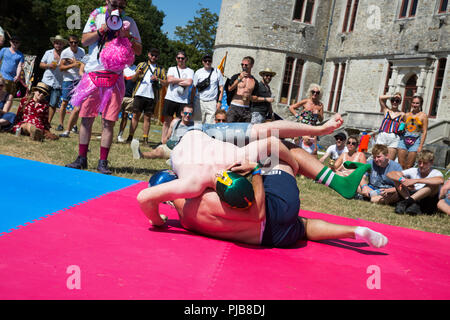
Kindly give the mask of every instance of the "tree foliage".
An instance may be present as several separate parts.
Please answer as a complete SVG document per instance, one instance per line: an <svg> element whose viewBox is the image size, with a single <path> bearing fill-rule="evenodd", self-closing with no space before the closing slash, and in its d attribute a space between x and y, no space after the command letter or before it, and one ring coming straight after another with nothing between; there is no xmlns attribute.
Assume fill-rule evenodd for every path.
<svg viewBox="0 0 450 320"><path fill-rule="evenodd" d="M212 53L213 47L214 45L218 19L218 15L212 12L207 8L202 8L196 11L197 16L193 20L189 20L185 27L177 26L176 29L175 34L181 42L194 46L198 51Z"/></svg>

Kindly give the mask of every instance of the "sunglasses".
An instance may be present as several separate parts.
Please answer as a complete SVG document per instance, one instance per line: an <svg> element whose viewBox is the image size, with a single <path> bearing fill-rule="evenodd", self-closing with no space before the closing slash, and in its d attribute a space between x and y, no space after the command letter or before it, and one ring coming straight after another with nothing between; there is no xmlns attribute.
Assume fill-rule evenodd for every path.
<svg viewBox="0 0 450 320"><path fill-rule="evenodd" d="M159 55L155 54L149 54L153 57L159 58Z"/></svg>
<svg viewBox="0 0 450 320"><path fill-rule="evenodd" d="M184 115L188 116L192 116L193 113L191 112L183 112Z"/></svg>
<svg viewBox="0 0 450 320"><path fill-rule="evenodd" d="M208 63L212 63L212 60L206 59L208 60L203 60L203 62Z"/></svg>
<svg viewBox="0 0 450 320"><path fill-rule="evenodd" d="M249 65L250 64L245 64L241 63L241 66L244 67L248 67Z"/></svg>
<svg viewBox="0 0 450 320"><path fill-rule="evenodd" d="M36 89L36 93L37 92L45 96L48 96L48 93L45 92L38 89Z"/></svg>
<svg viewBox="0 0 450 320"><path fill-rule="evenodd" d="M357 144L357 142L349 142L351 141L347 142L347 145L351 145L356 146Z"/></svg>
<svg viewBox="0 0 450 320"><path fill-rule="evenodd" d="M335 140L338 141L344 141L346 140L340 137L336 137Z"/></svg>
<svg viewBox="0 0 450 320"><path fill-rule="evenodd" d="M391 99L392 102L400 103L402 100L397 98L398 99Z"/></svg>
<svg viewBox="0 0 450 320"><path fill-rule="evenodd" d="M69 41L70 44L78 44L78 41Z"/></svg>
<svg viewBox="0 0 450 320"><path fill-rule="evenodd" d="M312 90L311 93L314 94L319 95L320 93L320 91L316 91Z"/></svg>
<svg viewBox="0 0 450 320"><path fill-rule="evenodd" d="M225 119L215 119L216 122L225 122Z"/></svg>
<svg viewBox="0 0 450 320"><path fill-rule="evenodd" d="M177 60L185 60L185 57L176 57Z"/></svg>

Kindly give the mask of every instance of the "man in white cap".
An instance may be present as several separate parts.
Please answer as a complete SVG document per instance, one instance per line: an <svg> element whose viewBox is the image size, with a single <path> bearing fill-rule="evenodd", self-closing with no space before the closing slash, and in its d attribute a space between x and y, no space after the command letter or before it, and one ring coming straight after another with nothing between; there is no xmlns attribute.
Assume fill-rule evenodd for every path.
<svg viewBox="0 0 450 320"><path fill-rule="evenodd" d="M258 88L256 93L257 97L254 98L250 108L251 114L251 124L262 123L267 119L271 119L273 115L272 107L271 103L274 101L269 84L276 73L269 68L267 68L262 71L258 74L262 77L262 81L259 82Z"/></svg>
<svg viewBox="0 0 450 320"><path fill-rule="evenodd" d="M42 78L42 82L51 87L51 91L48 98L50 108L49 113L49 123L51 124L54 115L59 104L60 99L62 92L62 88L63 76L62 72L59 67L61 56L62 51L64 47L68 44L68 41L60 35L56 35L55 37L51 37L50 40L54 48L46 51L43 56L39 65L39 67L45 70ZM60 125L55 129L58 131L62 131L63 127Z"/></svg>

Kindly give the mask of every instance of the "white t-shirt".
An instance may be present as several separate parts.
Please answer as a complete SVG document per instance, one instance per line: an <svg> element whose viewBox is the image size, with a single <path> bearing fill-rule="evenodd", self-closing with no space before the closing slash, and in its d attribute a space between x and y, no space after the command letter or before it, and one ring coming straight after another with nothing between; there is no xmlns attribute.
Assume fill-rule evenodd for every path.
<svg viewBox="0 0 450 320"><path fill-rule="evenodd" d="M183 87L185 88L182 95L179 94L178 90L177 90L180 86L176 84L169 84L165 98L166 99L174 102L186 104L189 102L189 87ZM170 67L167 73L167 77L172 76L176 78L187 79L193 79L194 75L194 71L187 67L183 69L178 68L178 72L177 72L177 67ZM180 75L178 73L179 71Z"/></svg>
<svg viewBox="0 0 450 320"><path fill-rule="evenodd" d="M85 67L85 72L88 73L93 71L106 70L99 59L97 59L99 50L97 41L89 46L89 53L90 57L88 62ZM99 13L96 15L97 10L94 10L91 14L84 28L83 33L89 33L98 30L105 22L105 13ZM130 21L130 34L134 37L135 41L141 43L141 38L137 26L135 22L132 18L127 16L123 16L123 21ZM94 25L91 25L90 20L95 21Z"/></svg>
<svg viewBox="0 0 450 320"><path fill-rule="evenodd" d="M408 179L421 179L437 177L443 177L443 174L439 171L435 169L431 169L430 173L425 177L422 177L418 168L411 168L407 169L402 171L402 172L404 176ZM426 184L419 183L415 183L417 184L414 184L415 191L417 191L426 186L424 185Z"/></svg>
<svg viewBox="0 0 450 320"><path fill-rule="evenodd" d="M211 74L210 81L210 86L205 89L201 92L196 92L196 97L203 101L209 101L216 100L218 93L218 87L224 85L224 79L221 72L217 69L215 67ZM195 72L193 80L193 85L196 86L200 82L209 77L211 70L207 71L204 67Z"/></svg>
<svg viewBox="0 0 450 320"><path fill-rule="evenodd" d="M68 48L64 49L61 54L61 60L66 59L71 59L69 60L75 59L78 61L82 61L83 57L85 56L85 52L83 48L78 47L78 49L76 53L73 52L69 46ZM79 70L78 68L71 68L66 71L62 72L63 76L63 81L74 81L80 79Z"/></svg>
<svg viewBox="0 0 450 320"><path fill-rule="evenodd" d="M333 160L337 160L342 153L347 152L348 152L348 150L346 146L342 149L341 150L337 149L337 147L334 143L334 145L329 146L326 151L327 154L329 154L331 159Z"/></svg>
<svg viewBox="0 0 450 320"><path fill-rule="evenodd" d="M135 95L138 96L146 97L147 98L154 99L154 94L152 85L151 80L152 73L151 70L155 71L156 69L156 64L152 64L154 65L150 65L148 69L143 78L143 79L138 88Z"/></svg>
<svg viewBox="0 0 450 320"><path fill-rule="evenodd" d="M57 65L56 69L52 70L53 69L46 69L44 73L42 78L42 82L51 87L57 89L61 88L63 77L62 73L59 68L60 61L61 60L57 61ZM54 55L54 49L50 49L45 52L43 58L42 56L41 62L45 63L46 64L50 64L55 60Z"/></svg>

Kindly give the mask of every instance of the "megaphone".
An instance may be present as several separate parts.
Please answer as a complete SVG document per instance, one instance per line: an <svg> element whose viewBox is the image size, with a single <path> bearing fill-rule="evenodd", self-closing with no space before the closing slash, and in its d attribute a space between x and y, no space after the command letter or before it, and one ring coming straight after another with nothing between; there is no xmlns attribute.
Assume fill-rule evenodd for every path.
<svg viewBox="0 0 450 320"><path fill-rule="evenodd" d="M120 15L119 10L115 10L113 11L112 11L110 16L107 19L106 23L109 29L113 31L117 31L121 29L123 24L123 21Z"/></svg>

